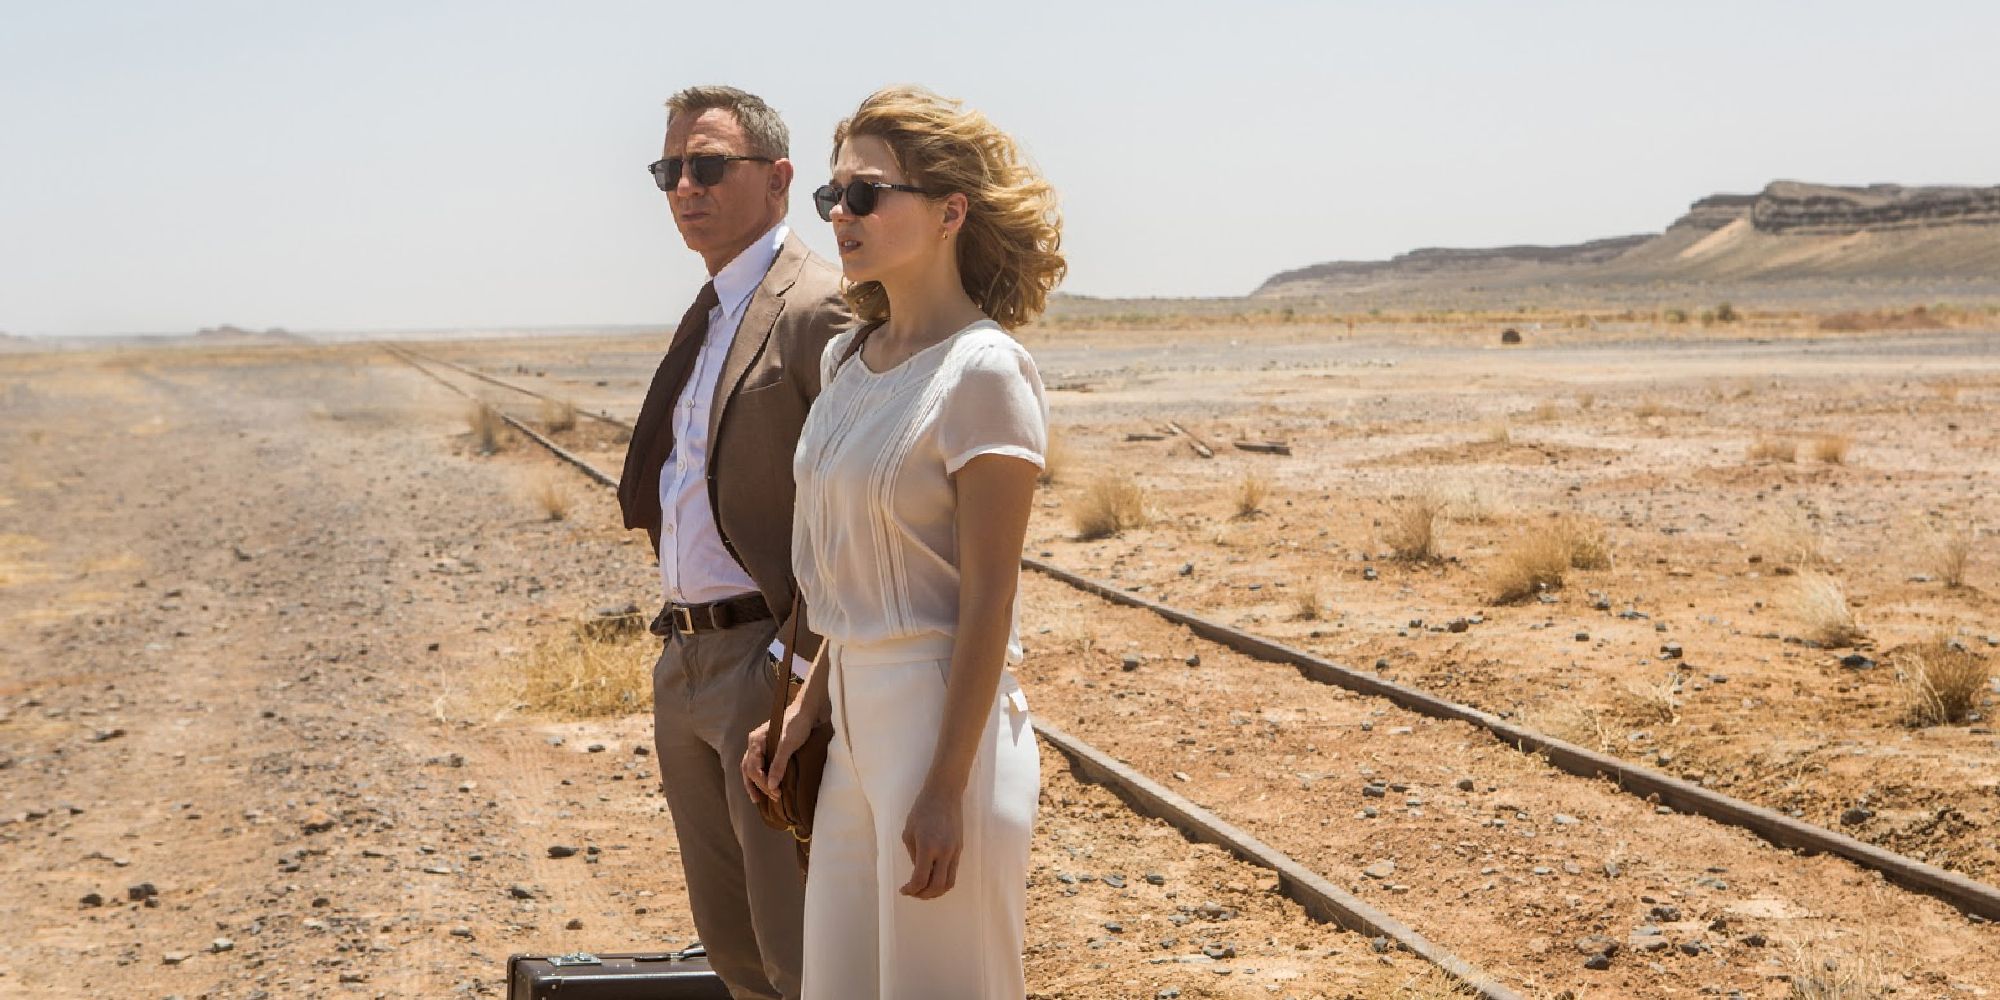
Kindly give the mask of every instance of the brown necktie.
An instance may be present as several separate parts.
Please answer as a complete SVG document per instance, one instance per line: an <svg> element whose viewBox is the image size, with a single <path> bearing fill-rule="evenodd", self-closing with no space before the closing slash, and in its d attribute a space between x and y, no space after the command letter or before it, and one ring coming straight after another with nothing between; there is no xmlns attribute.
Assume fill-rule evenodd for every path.
<svg viewBox="0 0 2000 1000"><path fill-rule="evenodd" d="M707 334L709 313L720 301L712 282L706 282L678 326L666 354L654 376L635 426L620 481L619 496L631 527L632 512L643 510L650 512L657 503L660 470L673 448L673 427L671 413L692 374ZM643 519L657 523L658 516Z"/></svg>

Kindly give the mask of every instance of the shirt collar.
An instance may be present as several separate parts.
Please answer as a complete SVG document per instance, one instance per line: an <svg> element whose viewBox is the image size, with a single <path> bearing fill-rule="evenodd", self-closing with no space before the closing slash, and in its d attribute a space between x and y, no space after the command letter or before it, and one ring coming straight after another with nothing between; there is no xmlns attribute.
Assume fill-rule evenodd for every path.
<svg viewBox="0 0 2000 1000"><path fill-rule="evenodd" d="M737 312L760 283L774 262L789 232L787 223L780 221L737 255L712 279L718 298L719 307L726 316Z"/></svg>

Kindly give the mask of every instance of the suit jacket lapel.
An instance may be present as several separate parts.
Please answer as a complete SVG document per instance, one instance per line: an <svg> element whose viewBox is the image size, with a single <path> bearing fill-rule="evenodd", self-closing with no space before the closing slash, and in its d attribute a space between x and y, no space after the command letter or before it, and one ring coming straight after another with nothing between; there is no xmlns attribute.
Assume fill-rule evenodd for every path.
<svg viewBox="0 0 2000 1000"><path fill-rule="evenodd" d="M765 348L784 306L784 296L794 283L806 259L806 248L796 235L788 235L772 265L754 292L725 356L724 365L716 384L716 395L709 409L708 440L708 458L712 468L718 453L717 438L727 407L752 365Z"/></svg>

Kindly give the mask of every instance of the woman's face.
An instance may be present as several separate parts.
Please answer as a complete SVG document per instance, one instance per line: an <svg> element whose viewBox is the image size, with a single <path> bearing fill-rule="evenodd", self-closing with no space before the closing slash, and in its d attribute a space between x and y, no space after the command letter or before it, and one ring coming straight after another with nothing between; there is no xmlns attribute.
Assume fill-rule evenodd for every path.
<svg viewBox="0 0 2000 1000"><path fill-rule="evenodd" d="M911 192L877 189L873 210L863 217L852 214L844 198L830 213L844 275L853 282L879 281L899 274L919 272L932 263L933 256L949 249L945 235L945 208L925 196ZM909 184L886 141L877 136L853 136L842 142L832 171L836 186L869 182Z"/></svg>

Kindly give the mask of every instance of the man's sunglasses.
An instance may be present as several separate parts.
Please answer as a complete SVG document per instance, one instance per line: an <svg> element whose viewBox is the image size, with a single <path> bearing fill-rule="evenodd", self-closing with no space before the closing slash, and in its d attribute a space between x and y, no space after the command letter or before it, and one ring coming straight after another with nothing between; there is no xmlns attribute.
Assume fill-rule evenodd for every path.
<svg viewBox="0 0 2000 1000"><path fill-rule="evenodd" d="M685 158L671 157L651 163L648 168L660 190L669 192L678 187L684 168L688 168L695 183L702 186L712 186L721 183L730 162L742 160L770 163L775 161L767 157L714 154L704 154Z"/></svg>
<svg viewBox="0 0 2000 1000"><path fill-rule="evenodd" d="M866 216L874 211L881 191L899 191L920 194L929 194L923 189L909 185L857 180L844 185L830 183L817 188L812 197L818 213L823 220L830 221L833 208L844 201L849 215Z"/></svg>

